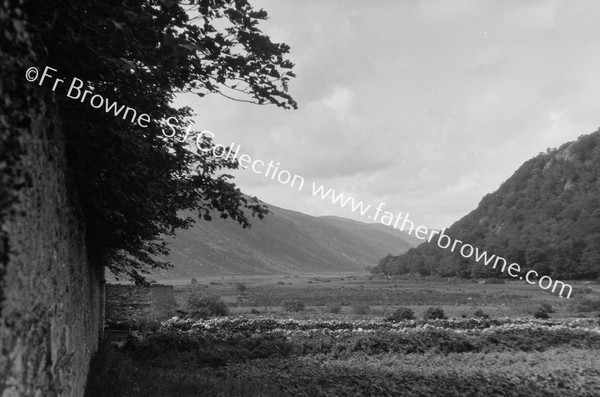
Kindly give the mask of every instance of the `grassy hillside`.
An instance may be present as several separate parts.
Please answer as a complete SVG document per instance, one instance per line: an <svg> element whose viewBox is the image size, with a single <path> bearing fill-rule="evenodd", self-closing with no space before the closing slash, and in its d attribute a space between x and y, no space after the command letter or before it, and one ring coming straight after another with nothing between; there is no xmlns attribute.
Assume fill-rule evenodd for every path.
<svg viewBox="0 0 600 397"><path fill-rule="evenodd" d="M175 238L168 239L171 252L167 259L174 264L174 268L154 272L157 278L172 278L214 276L344 272L362 270L367 266L375 266L380 258L388 254L399 255L413 246L402 238L403 233L381 225L364 223L335 217L315 217L269 205L271 213L262 220L255 219L251 228L243 229L236 222L215 217L210 222L198 221L191 229L179 231Z"/></svg>

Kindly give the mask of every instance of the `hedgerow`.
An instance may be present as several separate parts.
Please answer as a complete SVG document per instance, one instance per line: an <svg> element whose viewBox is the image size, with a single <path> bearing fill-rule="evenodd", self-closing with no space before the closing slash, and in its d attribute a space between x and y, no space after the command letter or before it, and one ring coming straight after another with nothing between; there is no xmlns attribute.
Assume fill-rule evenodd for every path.
<svg viewBox="0 0 600 397"><path fill-rule="evenodd" d="M504 319L416 320L393 323L382 321L297 321L291 320L228 318L194 321L175 318L164 323L159 331L133 340L122 350L109 354L111 367L124 369L112 380L111 392L134 396L151 395L193 394L238 396L245 395L446 395L453 396L489 394L493 395L566 396L592 395L600 383L600 375L597 370L600 365L600 320L594 319L560 320ZM101 366L96 372L108 377L111 371Z"/></svg>

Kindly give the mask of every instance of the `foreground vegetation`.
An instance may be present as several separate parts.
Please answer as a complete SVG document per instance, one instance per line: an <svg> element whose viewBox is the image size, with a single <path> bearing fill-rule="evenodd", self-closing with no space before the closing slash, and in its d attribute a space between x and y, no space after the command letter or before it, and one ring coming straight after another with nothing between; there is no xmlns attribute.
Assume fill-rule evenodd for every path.
<svg viewBox="0 0 600 397"><path fill-rule="evenodd" d="M600 319L544 320L520 319L463 319L390 321L381 320L328 321L238 317L200 320L174 318L163 323L157 331L134 333L123 349L105 345L97 359L89 385L89 396L125 395L130 396L212 395L216 396L337 395L490 395L567 396L599 395L600 386Z"/></svg>
<svg viewBox="0 0 600 397"><path fill-rule="evenodd" d="M322 396L388 395L427 396L481 395L572 396L600 395L600 285L574 283L576 289L572 299L562 299L522 283L491 284L465 283L450 279L441 280L378 278L363 274L318 275L241 278L215 278L183 280L174 288L179 317L157 324L133 317L122 319L136 330L125 341L105 343L94 363L88 391L89 396Z"/></svg>

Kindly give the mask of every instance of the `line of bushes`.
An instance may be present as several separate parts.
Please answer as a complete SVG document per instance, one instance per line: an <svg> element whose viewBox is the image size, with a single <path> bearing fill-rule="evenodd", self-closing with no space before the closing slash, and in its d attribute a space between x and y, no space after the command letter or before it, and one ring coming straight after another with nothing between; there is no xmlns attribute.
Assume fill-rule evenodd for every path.
<svg viewBox="0 0 600 397"><path fill-rule="evenodd" d="M276 332L267 334L233 333L226 337L205 332L190 333L174 331L160 331L140 341L131 341L127 346L128 352L134 359L155 360L168 366L173 360L184 361L193 366L220 366L232 362L241 362L249 359L314 355L323 354L338 357L358 352L367 354L394 353L406 354L431 352L444 354L451 353L515 351L543 351L559 346L581 348L600 349L600 334L585 329L569 328L540 328L533 327L514 329L509 328L497 329L492 332L459 332L449 329L429 329L406 332L399 332L384 330L369 332L328 333L320 331L308 332Z"/></svg>

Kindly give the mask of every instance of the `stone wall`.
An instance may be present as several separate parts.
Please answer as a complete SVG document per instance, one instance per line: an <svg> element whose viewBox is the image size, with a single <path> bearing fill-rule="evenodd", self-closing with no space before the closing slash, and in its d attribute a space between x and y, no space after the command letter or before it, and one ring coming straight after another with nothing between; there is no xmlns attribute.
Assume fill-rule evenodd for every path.
<svg viewBox="0 0 600 397"><path fill-rule="evenodd" d="M173 286L157 284L148 287L131 285L106 284L106 319L113 321L125 321L165 320L173 317L176 313L176 307Z"/></svg>
<svg viewBox="0 0 600 397"><path fill-rule="evenodd" d="M64 139L59 121L53 108L51 97L39 101L36 111L29 112L29 129L20 135L26 154L21 163L31 177L31 186L20 189L14 214L0 225L5 233L4 245L8 247L8 260L4 260L0 283L0 290L4 299L0 300L0 393L1 397L18 396L82 396L92 355L96 350L100 331L103 270L89 266L84 241L85 233L77 200L72 194L66 169ZM16 80L24 76L10 76Z"/></svg>

